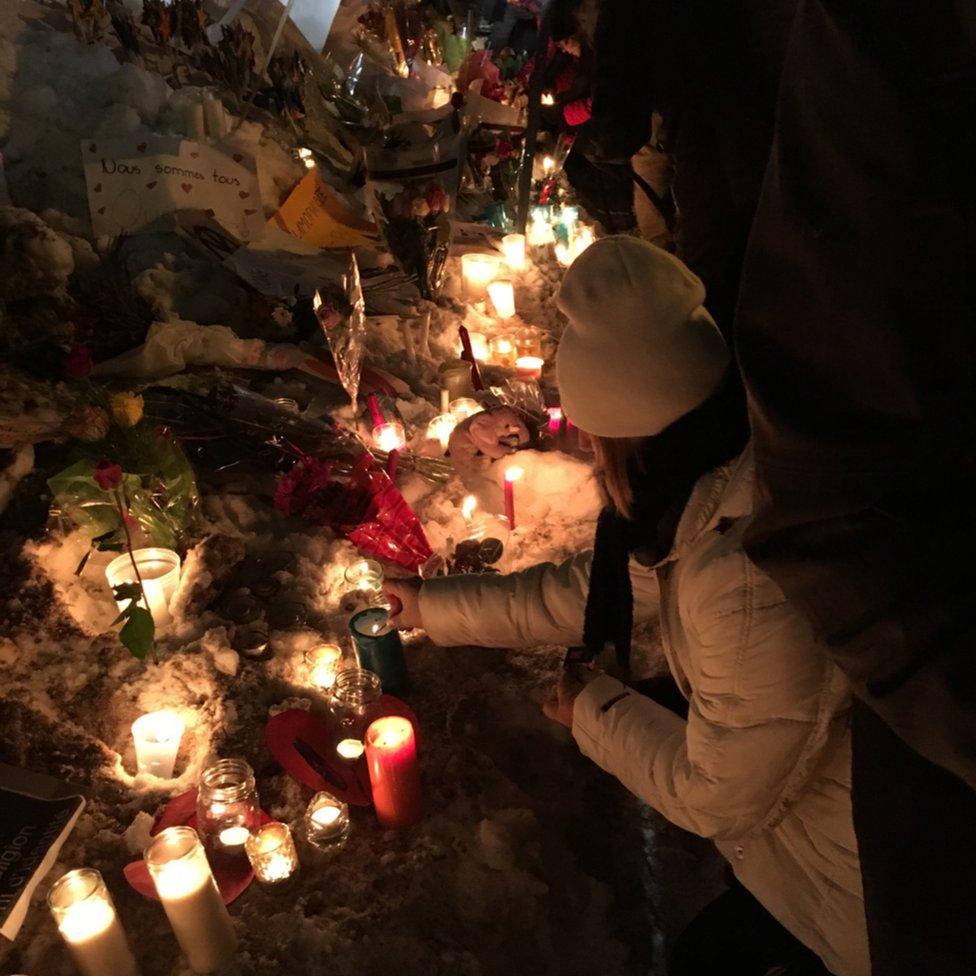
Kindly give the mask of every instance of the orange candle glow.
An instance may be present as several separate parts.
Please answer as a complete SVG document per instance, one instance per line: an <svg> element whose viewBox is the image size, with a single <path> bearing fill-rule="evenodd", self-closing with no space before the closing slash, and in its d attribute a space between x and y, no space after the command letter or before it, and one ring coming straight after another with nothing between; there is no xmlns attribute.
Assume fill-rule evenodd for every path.
<svg viewBox="0 0 976 976"><path fill-rule="evenodd" d="M411 722L402 716L387 716L375 720L367 730L365 738L366 755L375 811L380 824L389 828L400 828L414 824L421 818L422 808L415 734Z"/></svg>

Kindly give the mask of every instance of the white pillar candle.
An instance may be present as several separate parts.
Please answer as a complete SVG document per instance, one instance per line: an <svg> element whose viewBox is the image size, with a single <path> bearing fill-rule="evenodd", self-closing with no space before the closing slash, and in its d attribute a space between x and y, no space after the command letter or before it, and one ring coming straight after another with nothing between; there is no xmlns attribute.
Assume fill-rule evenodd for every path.
<svg viewBox="0 0 976 976"><path fill-rule="evenodd" d="M497 316L502 319L507 319L515 316L514 288L512 281L493 281L488 286L488 294Z"/></svg>
<svg viewBox="0 0 976 976"><path fill-rule="evenodd" d="M178 941L193 971L202 974L214 972L234 958L236 948L236 939L231 920L215 882L201 843L195 831L187 827L171 827L160 832L146 849L145 860L164 909Z"/></svg>
<svg viewBox="0 0 976 976"><path fill-rule="evenodd" d="M501 243L506 262L512 271L520 271L525 267L526 259L526 239L524 234L514 233L503 237Z"/></svg>
<svg viewBox="0 0 976 976"><path fill-rule="evenodd" d="M165 779L172 778L176 759L185 726L181 717L172 711L158 711L143 715L134 721L131 728L135 746L138 773L142 774L147 773Z"/></svg>
<svg viewBox="0 0 976 976"><path fill-rule="evenodd" d="M178 587L180 576L180 557L176 552L163 548L151 547L135 550L130 554L125 552L111 561L105 571L109 586L113 588L121 584L138 582L132 563L134 559L138 568L147 602L155 624L160 627L170 621L169 604ZM120 611L125 609L130 601L116 601Z"/></svg>
<svg viewBox="0 0 976 976"><path fill-rule="evenodd" d="M479 301L485 298L487 285L498 275L500 259L494 255L479 253L468 253L461 256L461 265L464 284L465 296L468 301Z"/></svg>
<svg viewBox="0 0 976 976"><path fill-rule="evenodd" d="M48 903L59 930L77 966L85 976L137 976L138 970L110 896L99 871L84 868L68 872L55 883L48 896Z"/></svg>

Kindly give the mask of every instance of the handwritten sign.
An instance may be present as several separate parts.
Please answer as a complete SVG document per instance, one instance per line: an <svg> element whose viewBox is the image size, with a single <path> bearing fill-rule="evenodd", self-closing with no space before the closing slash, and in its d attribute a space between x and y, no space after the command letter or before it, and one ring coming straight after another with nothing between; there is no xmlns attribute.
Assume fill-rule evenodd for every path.
<svg viewBox="0 0 976 976"><path fill-rule="evenodd" d="M83 140L82 153L94 236L110 236L137 232L161 216L185 209L203 210L244 240L260 235L264 226L255 159L229 145L223 149L190 141L177 136L153 136L144 138L132 137L122 140Z"/></svg>
<svg viewBox="0 0 976 976"><path fill-rule="evenodd" d="M315 247L353 247L368 243L376 238L376 227L372 222L362 219L349 209L335 192L322 181L316 169L311 169L304 177L269 223L274 225L306 244Z"/></svg>

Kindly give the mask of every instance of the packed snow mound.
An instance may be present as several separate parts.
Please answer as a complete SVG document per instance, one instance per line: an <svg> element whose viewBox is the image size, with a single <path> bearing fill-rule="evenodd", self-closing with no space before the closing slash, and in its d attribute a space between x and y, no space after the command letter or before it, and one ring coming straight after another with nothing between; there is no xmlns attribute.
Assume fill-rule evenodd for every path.
<svg viewBox="0 0 976 976"><path fill-rule="evenodd" d="M39 217L29 210L17 207L0 207L0 300L17 301L44 296L64 289L75 267L72 246Z"/></svg>

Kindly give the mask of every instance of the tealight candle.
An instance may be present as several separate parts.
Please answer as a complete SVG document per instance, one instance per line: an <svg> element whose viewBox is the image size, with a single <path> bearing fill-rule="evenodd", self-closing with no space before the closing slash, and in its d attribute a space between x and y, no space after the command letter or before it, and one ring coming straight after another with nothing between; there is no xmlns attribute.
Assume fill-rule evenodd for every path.
<svg viewBox="0 0 976 976"><path fill-rule="evenodd" d="M422 807L415 735L411 721L401 716L385 716L374 721L367 730L365 740L367 762L375 812L380 823L387 828L402 828L416 823L422 816Z"/></svg>
<svg viewBox="0 0 976 976"><path fill-rule="evenodd" d="M137 967L111 898L100 873L94 869L82 868L65 873L52 887L48 896L48 904L59 930L77 966L85 976L137 976Z"/></svg>
<svg viewBox="0 0 976 976"><path fill-rule="evenodd" d="M434 417L427 426L427 437L432 440L436 440L440 443L442 450L447 450L451 434L457 425L457 419L452 413L443 413Z"/></svg>
<svg viewBox="0 0 976 976"><path fill-rule="evenodd" d="M548 91L544 91L541 96L541 105L549 107L555 105L555 98L552 92Z"/></svg>
<svg viewBox="0 0 976 976"><path fill-rule="evenodd" d="M336 747L337 754L342 758L348 760L355 760L362 756L365 747L362 741L358 739L348 738L339 741Z"/></svg>
<svg viewBox="0 0 976 976"><path fill-rule="evenodd" d="M524 474L524 470L520 467L516 466L511 466L505 471L504 478L504 494L505 516L512 531L516 528L514 497L514 483L522 478Z"/></svg>
<svg viewBox="0 0 976 976"><path fill-rule="evenodd" d="M478 413L483 412L484 408L477 401L472 398L462 397L451 402L450 407L450 413L455 419L457 423L459 423Z"/></svg>
<svg viewBox="0 0 976 976"><path fill-rule="evenodd" d="M258 881L267 887L280 888L285 886L293 880L298 868L298 856L288 824L272 821L261 826L251 832L246 844L247 855Z"/></svg>
<svg viewBox="0 0 976 976"><path fill-rule="evenodd" d="M141 578L146 601L156 626L162 626L170 621L169 604L178 586L180 577L180 557L176 552L163 548L151 547L134 550L131 554L125 553L113 559L106 568L105 573L109 586L113 588L122 584L138 582L133 565L134 560ZM120 612L128 606L130 600L117 601Z"/></svg>
<svg viewBox="0 0 976 976"><path fill-rule="evenodd" d="M362 667L378 675L385 689L393 693L402 689L408 684L407 669L399 633L389 622L389 611L384 608L373 607L356 613L350 621L350 632L357 646Z"/></svg>
<svg viewBox="0 0 976 976"><path fill-rule="evenodd" d="M342 649L336 644L318 644L307 650L304 655L304 662L309 682L315 687L322 691L331 690L335 683L342 657Z"/></svg>
<svg viewBox="0 0 976 976"><path fill-rule="evenodd" d="M479 253L468 253L461 256L462 277L464 282L465 296L468 301L478 301L484 299L487 286L498 274L500 259L494 255Z"/></svg>
<svg viewBox="0 0 976 976"><path fill-rule="evenodd" d="M526 239L524 234L514 233L503 236L501 244L506 263L512 271L520 271L525 267L526 259Z"/></svg>
<svg viewBox="0 0 976 976"><path fill-rule="evenodd" d="M376 715L383 692L379 676L372 671L357 667L344 670L337 678L331 705L339 735L336 751L340 757L349 761L357 760L365 750L362 741L365 730Z"/></svg>
<svg viewBox="0 0 976 976"><path fill-rule="evenodd" d="M407 441L402 423L394 420L377 426L373 428L372 436L374 445L377 449L387 453L401 450Z"/></svg>
<svg viewBox="0 0 976 976"><path fill-rule="evenodd" d="M344 577L347 584L355 589L363 591L379 591L382 587L384 579L384 573L381 565L374 560L364 559L352 563L345 571Z"/></svg>
<svg viewBox="0 0 976 976"><path fill-rule="evenodd" d="M178 942L193 971L200 974L212 973L229 963L236 951L236 939L231 920L215 882L202 845L195 831L189 827L177 826L164 829L154 838L145 851L145 861L159 897Z"/></svg>
<svg viewBox="0 0 976 976"><path fill-rule="evenodd" d="M543 367L545 362L541 357L531 356L520 356L516 361L516 371L518 379L523 380L541 380Z"/></svg>
<svg viewBox="0 0 976 976"><path fill-rule="evenodd" d="M507 319L515 316L514 288L511 281L499 280L488 284L488 294L497 316L502 319Z"/></svg>
<svg viewBox="0 0 976 976"><path fill-rule="evenodd" d="M176 713L169 711L158 711L143 715L134 721L131 728L136 753L137 771L141 774L150 774L163 779L172 779L176 759L185 726L182 718Z"/></svg>
<svg viewBox="0 0 976 976"><path fill-rule="evenodd" d="M309 803L304 819L306 837L310 844L318 849L323 850L342 845L347 836L350 828L348 805L327 792L323 791L316 794ZM363 743L353 740L361 747Z"/></svg>
<svg viewBox="0 0 976 976"><path fill-rule="evenodd" d="M510 336L497 336L490 341L490 346L491 360L495 365L510 368L514 366L515 356L515 345Z"/></svg>

